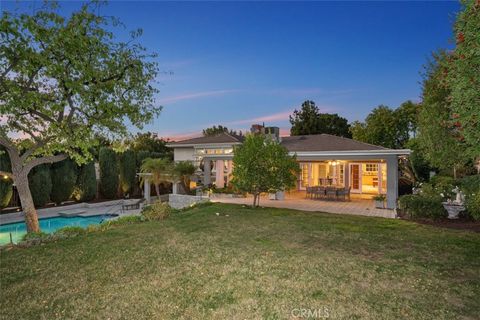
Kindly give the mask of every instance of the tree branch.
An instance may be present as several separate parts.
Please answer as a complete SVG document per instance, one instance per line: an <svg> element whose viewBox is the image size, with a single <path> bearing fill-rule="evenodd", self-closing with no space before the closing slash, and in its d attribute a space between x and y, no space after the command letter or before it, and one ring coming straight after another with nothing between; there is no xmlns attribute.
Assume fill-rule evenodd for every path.
<svg viewBox="0 0 480 320"><path fill-rule="evenodd" d="M41 157L39 158L35 158L30 161L26 164L25 163L24 169L27 170L27 173L33 168L39 165L49 163L53 163L61 161L66 159L68 155L64 154L60 154L58 155Z"/></svg>

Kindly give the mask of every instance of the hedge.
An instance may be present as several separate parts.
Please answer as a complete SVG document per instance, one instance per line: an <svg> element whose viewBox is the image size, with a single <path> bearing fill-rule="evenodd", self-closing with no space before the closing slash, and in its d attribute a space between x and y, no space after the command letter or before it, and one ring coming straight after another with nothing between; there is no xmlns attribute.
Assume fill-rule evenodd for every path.
<svg viewBox="0 0 480 320"><path fill-rule="evenodd" d="M55 163L51 165L51 172L52 188L50 198L55 203L59 204L70 199L75 187L77 178L77 167L74 161L70 159L68 159Z"/></svg>
<svg viewBox="0 0 480 320"><path fill-rule="evenodd" d="M10 178L0 177L0 209L6 207L9 203L11 199L13 192L12 181ZM0 170L4 171L11 172L11 166L9 157L4 148L0 148Z"/></svg>
<svg viewBox="0 0 480 320"><path fill-rule="evenodd" d="M437 219L446 216L446 212L442 204L442 199L440 196L424 195L404 195L399 198L399 208L406 213L409 217L413 219L420 218L426 218Z"/></svg>
<svg viewBox="0 0 480 320"><path fill-rule="evenodd" d="M44 164L45 165L40 165L32 169L28 176L30 190L32 195L33 201L36 207L41 207L48 203L50 199L50 195L52 188L52 184L50 172L50 165Z"/></svg>
<svg viewBox="0 0 480 320"><path fill-rule="evenodd" d="M84 201L89 201L95 199L97 191L97 185L95 168L95 164L93 161L79 167L78 170L78 175L74 192L74 196L75 200L83 202Z"/></svg>
<svg viewBox="0 0 480 320"><path fill-rule="evenodd" d="M116 153L111 149L104 147L102 147L99 152L100 178L100 190L104 198L110 199L114 199L117 194L119 184L118 167Z"/></svg>
<svg viewBox="0 0 480 320"><path fill-rule="evenodd" d="M119 155L120 173L120 188L124 195L132 193L134 188L136 173L136 159L135 154L132 150L128 150Z"/></svg>

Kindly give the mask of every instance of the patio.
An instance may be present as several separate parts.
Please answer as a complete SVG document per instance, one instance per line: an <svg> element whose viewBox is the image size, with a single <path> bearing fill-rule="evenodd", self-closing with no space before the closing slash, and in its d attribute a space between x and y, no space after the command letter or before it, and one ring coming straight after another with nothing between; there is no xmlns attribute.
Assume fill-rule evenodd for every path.
<svg viewBox="0 0 480 320"><path fill-rule="evenodd" d="M260 206L265 207L286 208L307 211L312 211L325 212L339 214L346 214L368 216L388 218L396 218L396 211L389 209L379 209L375 208L373 200L365 197L365 195L351 195L351 201L335 201L311 199L307 198L305 192L299 191L285 193L285 200L269 200L267 196L262 196L260 202ZM231 198L223 197L211 199L212 202L230 203L247 205L251 205L253 200L251 196L247 196L246 198Z"/></svg>

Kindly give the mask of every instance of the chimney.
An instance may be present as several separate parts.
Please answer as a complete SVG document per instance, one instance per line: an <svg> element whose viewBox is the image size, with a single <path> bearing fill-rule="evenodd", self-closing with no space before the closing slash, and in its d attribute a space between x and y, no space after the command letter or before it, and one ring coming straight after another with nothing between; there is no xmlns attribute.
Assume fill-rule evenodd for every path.
<svg viewBox="0 0 480 320"><path fill-rule="evenodd" d="M252 134L260 134L264 132L264 126L259 124L254 124L252 125L250 130Z"/></svg>
<svg viewBox="0 0 480 320"><path fill-rule="evenodd" d="M264 129L264 133L266 137L268 137L277 142L281 142L280 137L280 131L279 127L265 127Z"/></svg>

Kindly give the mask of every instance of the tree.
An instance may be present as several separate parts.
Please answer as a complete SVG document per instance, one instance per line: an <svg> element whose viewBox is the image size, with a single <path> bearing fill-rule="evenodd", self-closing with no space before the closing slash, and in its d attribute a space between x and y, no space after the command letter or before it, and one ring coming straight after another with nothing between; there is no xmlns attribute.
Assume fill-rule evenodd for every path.
<svg viewBox="0 0 480 320"><path fill-rule="evenodd" d="M116 197L118 189L119 183L119 179L117 158L115 152L110 148L105 147L100 149L99 156L100 178L100 190L103 196L108 199L112 199Z"/></svg>
<svg viewBox="0 0 480 320"><path fill-rule="evenodd" d="M158 91L149 84L156 76L158 69L152 55L136 42L142 30L133 31L128 41L117 41L111 29L119 25L118 19L95 15L98 2L83 4L81 8L66 19L57 13L56 5L48 3L31 15L25 14L13 14L3 10L0 22L1 41L0 46L0 112L2 119L0 130L0 145L4 146L12 162L12 171L0 173L12 178L17 187L29 233L39 231L38 219L28 183L28 173L38 165L57 162L70 157L80 164L92 158L90 150L96 143L95 136L122 137L126 135L128 123L140 128L159 114L161 108L154 105L154 94ZM18 136L28 137L20 142Z"/></svg>
<svg viewBox="0 0 480 320"><path fill-rule="evenodd" d="M79 167L77 180L74 192L74 198L78 201L89 201L94 199L96 195L97 191L97 185L95 167L95 163L92 161Z"/></svg>
<svg viewBox="0 0 480 320"><path fill-rule="evenodd" d="M350 129L353 139L368 143L382 146L388 148L403 148L410 138L411 134L416 134L417 127L416 114L416 106L412 101L407 101L398 108L394 110L387 106L381 105L371 111L363 123L358 121L353 122Z"/></svg>
<svg viewBox="0 0 480 320"><path fill-rule="evenodd" d="M176 163L175 164L173 170L174 175L176 179L176 180L180 181L180 183L184 191L188 194L190 191L190 178L195 172L195 166L189 161L180 161Z"/></svg>
<svg viewBox="0 0 480 320"><path fill-rule="evenodd" d="M214 126L211 127L203 130L203 136L212 136L217 135L221 133L228 133L232 135L242 135L242 132L237 133L237 131L231 130L228 129L228 128L221 125L218 125L218 127L214 125Z"/></svg>
<svg viewBox="0 0 480 320"><path fill-rule="evenodd" d="M350 138L351 134L349 128L348 120L336 114L320 113L318 107L316 107L315 102L307 100L308 101L303 102L300 111L294 110L294 114L290 116L290 122L292 126L291 131L291 135L299 135L322 134L330 134Z"/></svg>
<svg viewBox="0 0 480 320"><path fill-rule="evenodd" d="M51 165L51 172L52 188L50 196L50 199L57 204L69 200L74 190L76 184L77 176L77 167L75 163L70 159L65 159L65 160L55 163Z"/></svg>
<svg viewBox="0 0 480 320"><path fill-rule="evenodd" d="M294 110L293 115L289 116L290 122L292 126L291 129L291 135L303 135L316 134L317 132L318 124L319 110L313 101L307 100L302 103L300 110Z"/></svg>
<svg viewBox="0 0 480 320"><path fill-rule="evenodd" d="M136 173L136 163L135 154L133 150L127 150L119 155L120 187L124 195L132 192L135 183Z"/></svg>
<svg viewBox="0 0 480 320"><path fill-rule="evenodd" d="M445 69L444 64L448 56L443 52L441 52L433 55L433 60L426 65L425 69L422 92L422 102L420 108L418 122L419 120L418 129L419 130L418 141L419 145L430 164L440 169L453 169L454 176L456 176L456 170L465 164L471 159L466 152L466 146L463 140L461 132L453 114L450 99L450 89L445 79Z"/></svg>
<svg viewBox="0 0 480 320"><path fill-rule="evenodd" d="M253 206L259 206L260 193L267 192L272 193L277 191L286 190L294 187L297 179L297 175L300 169L295 156L290 156L287 149L276 142L261 135L248 135L243 144L235 149L233 160L234 164L232 185L240 191L253 194Z"/></svg>
<svg viewBox="0 0 480 320"><path fill-rule="evenodd" d="M169 142L168 141L158 137L157 133L148 132L144 133L138 133L134 136L132 138L128 139L126 143L130 148L136 152L144 151L160 153L165 157L173 160L173 150L165 145Z"/></svg>
<svg viewBox="0 0 480 320"><path fill-rule="evenodd" d="M174 170L172 162L167 159L161 158L148 158L143 161L141 168L141 173L150 174L149 177L141 176L140 183L143 184L145 179L149 179L152 184L154 184L157 196L160 196L160 184L163 182L173 182L173 170Z"/></svg>
<svg viewBox="0 0 480 320"><path fill-rule="evenodd" d="M451 55L447 59L446 71L447 73L446 80L450 89L451 108L456 121L461 129L461 134L466 146L466 151L473 158L480 157L480 2L471 0L463 0L463 10L458 15L454 26L454 30L456 37L456 47Z"/></svg>

